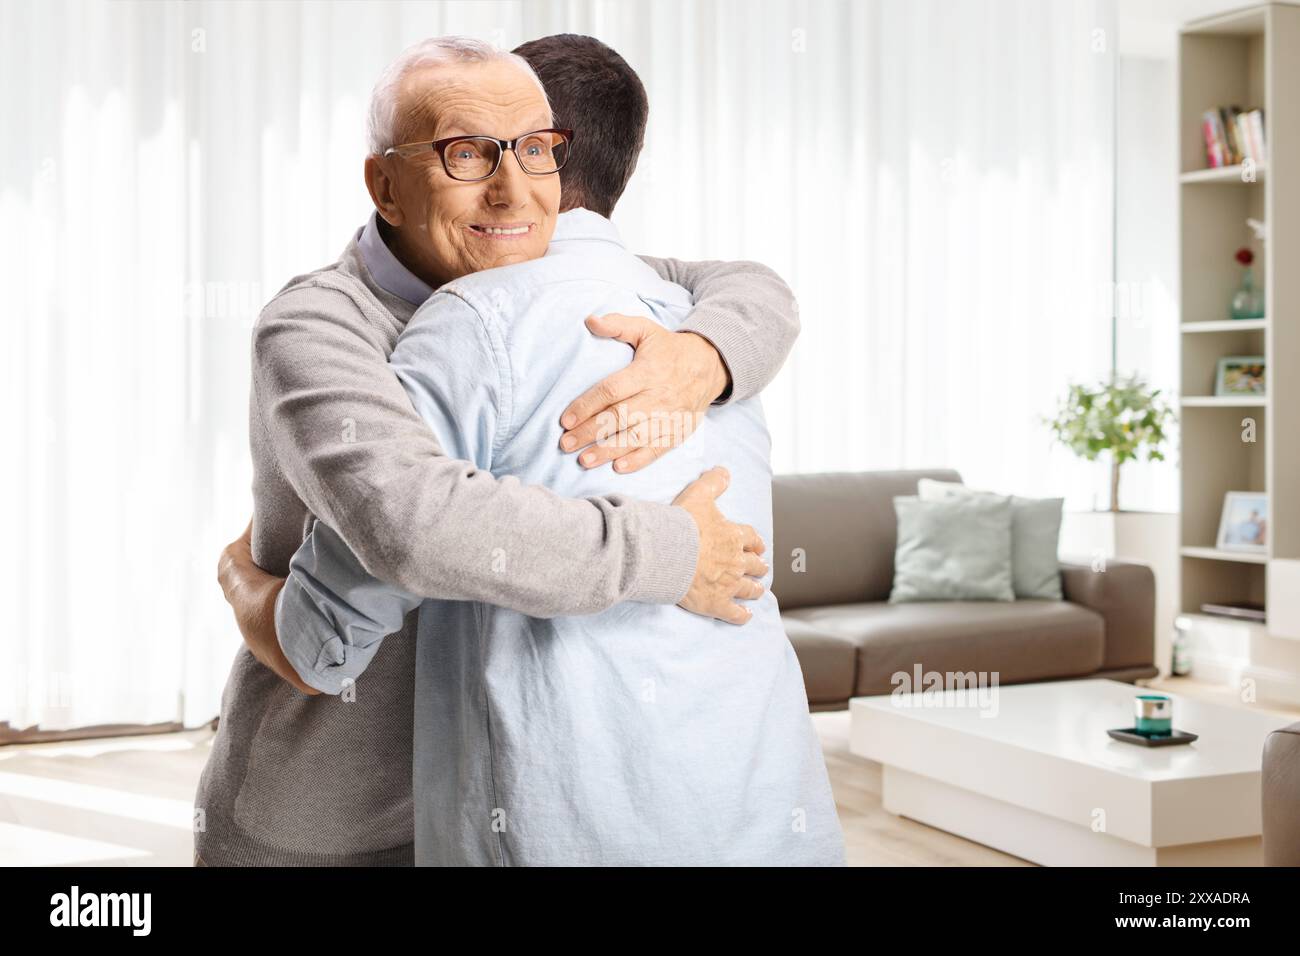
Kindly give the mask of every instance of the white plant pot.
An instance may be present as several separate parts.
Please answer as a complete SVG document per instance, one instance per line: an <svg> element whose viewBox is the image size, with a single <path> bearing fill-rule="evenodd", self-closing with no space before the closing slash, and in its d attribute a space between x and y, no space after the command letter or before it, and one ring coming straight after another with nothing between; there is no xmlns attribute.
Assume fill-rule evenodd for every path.
<svg viewBox="0 0 1300 956"><path fill-rule="evenodd" d="M1065 512L1063 516L1059 552L1063 560L1091 563L1113 559L1129 560L1150 566L1156 579L1156 665L1164 675L1168 675L1179 589L1179 517L1178 513L1123 511L1092 511L1088 512Z"/></svg>

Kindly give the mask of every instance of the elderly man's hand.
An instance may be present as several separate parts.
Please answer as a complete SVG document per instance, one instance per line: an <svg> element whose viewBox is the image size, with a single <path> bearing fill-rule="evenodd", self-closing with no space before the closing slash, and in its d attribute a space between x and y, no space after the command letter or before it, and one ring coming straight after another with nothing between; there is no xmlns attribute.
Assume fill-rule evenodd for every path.
<svg viewBox="0 0 1300 956"><path fill-rule="evenodd" d="M239 629L247 646L258 661L305 694L315 695L321 693L303 681L283 653L277 638L275 616L276 599L286 580L268 573L254 563L251 552L251 521L244 533L223 550L218 567L218 579L226 599L233 609Z"/></svg>
<svg viewBox="0 0 1300 956"><path fill-rule="evenodd" d="M760 558L766 546L753 527L730 522L716 507L716 499L728 488L730 476L726 468L715 466L686 487L672 503L688 511L696 522L699 532L699 551L695 574L689 590L679 605L688 611L739 625L747 623L752 617L752 612L737 600L754 600L762 596L764 588L759 579L767 573L768 567Z"/></svg>
<svg viewBox="0 0 1300 956"><path fill-rule="evenodd" d="M647 318L614 314L588 317L586 325L596 335L618 339L636 350L631 364L601 381L573 402L560 417L565 430L560 447L567 452L583 449L578 462L592 469L612 460L615 471L628 473L639 470L690 435L709 406L729 385L727 369L710 341L692 332L671 332Z"/></svg>

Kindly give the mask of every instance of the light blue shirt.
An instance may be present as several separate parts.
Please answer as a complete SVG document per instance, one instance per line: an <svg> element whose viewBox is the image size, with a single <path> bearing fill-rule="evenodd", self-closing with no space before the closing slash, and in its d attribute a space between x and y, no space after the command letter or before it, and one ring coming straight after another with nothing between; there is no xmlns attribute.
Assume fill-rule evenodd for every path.
<svg viewBox="0 0 1300 956"><path fill-rule="evenodd" d="M540 619L490 605L420 599L369 577L336 534L319 522L296 556L276 613L281 646L304 680L325 692L366 691L360 676L385 635L399 630L407 612L419 606L414 725L415 848L417 864L603 865L833 865L843 863L843 843L819 742L809 716L802 675L770 590L750 606L755 616L742 628L694 615L678 607L627 603L588 617ZM732 475L720 509L772 540L770 442L757 398L713 409L684 443L636 474L615 475L608 465L588 471L558 448L561 414L573 397L630 362L628 346L590 334L583 318L611 312L649 316L673 330L692 306L687 291L662 279L622 245L612 222L585 209L562 214L546 257L478 273L444 286L419 309L397 343L390 362L446 451L498 476L543 485L571 498L614 493L666 503L705 470L721 463ZM501 549L493 569L511 574L511 555Z"/></svg>

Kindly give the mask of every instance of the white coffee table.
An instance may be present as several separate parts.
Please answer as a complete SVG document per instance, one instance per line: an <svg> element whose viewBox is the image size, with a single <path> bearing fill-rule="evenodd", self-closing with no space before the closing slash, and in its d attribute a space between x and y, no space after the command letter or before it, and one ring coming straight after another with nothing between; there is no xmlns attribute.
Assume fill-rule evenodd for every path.
<svg viewBox="0 0 1300 956"><path fill-rule="evenodd" d="M1163 865L1258 865L1261 861L1260 767L1264 741L1268 733L1294 719L1242 707L1209 704L1174 694L1174 727L1199 734L1199 740L1187 745L1147 748L1111 740L1106 729L1133 726L1133 698L1143 689L1102 679L990 687L982 707L975 694L956 691L852 699L850 751L881 765L882 803L887 810L1031 861L1049 865L1118 866Z"/></svg>

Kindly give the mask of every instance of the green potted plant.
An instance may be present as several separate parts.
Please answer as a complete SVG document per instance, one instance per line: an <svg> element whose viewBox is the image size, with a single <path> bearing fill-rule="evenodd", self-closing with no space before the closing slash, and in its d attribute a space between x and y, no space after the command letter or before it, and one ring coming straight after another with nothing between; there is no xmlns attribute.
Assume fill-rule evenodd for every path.
<svg viewBox="0 0 1300 956"><path fill-rule="evenodd" d="M1147 461L1165 460L1162 448L1167 439L1167 430L1174 420L1174 413L1162 397L1159 389L1151 389L1136 376L1092 385L1072 384L1059 406L1055 417L1046 421L1057 440L1085 460L1096 461L1105 453L1110 459L1110 512L1119 512L1120 473L1123 464L1144 455Z"/></svg>
<svg viewBox="0 0 1300 956"><path fill-rule="evenodd" d="M1179 561L1179 514L1170 512L1120 511L1120 473L1125 462L1142 459L1162 461L1175 414L1159 390L1150 388L1136 376L1089 385L1071 385L1058 407L1055 418L1046 420L1056 439L1088 462L1108 457L1110 469L1110 508L1102 511L1065 512L1062 517L1060 544L1062 554L1083 556L1095 571L1104 571L1110 559L1131 560L1151 568L1156 580L1156 634L1157 658L1164 670L1171 658L1170 641L1177 612L1176 586Z"/></svg>

